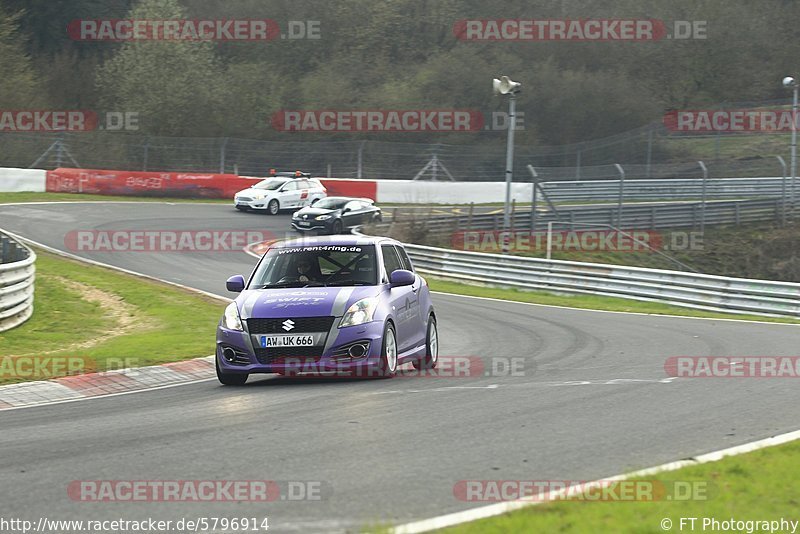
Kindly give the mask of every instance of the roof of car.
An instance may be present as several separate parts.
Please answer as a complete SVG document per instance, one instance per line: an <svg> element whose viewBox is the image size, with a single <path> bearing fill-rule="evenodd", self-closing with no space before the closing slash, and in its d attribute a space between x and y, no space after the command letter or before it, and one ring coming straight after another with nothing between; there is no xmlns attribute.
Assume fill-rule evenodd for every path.
<svg viewBox="0 0 800 534"><path fill-rule="evenodd" d="M332 245L341 246L368 245L373 245L378 243L389 242L393 244L401 244L392 239L384 237L363 236L342 234L343 235L303 237L305 238L290 239L278 242L273 245L274 248L284 248L307 247Z"/></svg>
<svg viewBox="0 0 800 534"><path fill-rule="evenodd" d="M336 200L349 201L356 200L365 202L370 203L374 203L374 200L364 197L358 197L338 196L327 196L326 199L329 200Z"/></svg>

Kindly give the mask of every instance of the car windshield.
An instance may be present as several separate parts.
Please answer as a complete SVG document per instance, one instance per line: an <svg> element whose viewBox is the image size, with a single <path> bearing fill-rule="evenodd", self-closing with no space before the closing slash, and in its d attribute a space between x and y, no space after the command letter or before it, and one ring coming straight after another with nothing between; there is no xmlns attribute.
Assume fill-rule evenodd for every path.
<svg viewBox="0 0 800 534"><path fill-rule="evenodd" d="M274 248L269 250L259 265L250 284L249 289L262 289L296 287L373 285L377 283L376 253L373 245L314 245L285 248Z"/></svg>
<svg viewBox="0 0 800 534"><path fill-rule="evenodd" d="M260 182L252 187L258 189L272 190L276 190L280 188L287 180L283 180L267 179L269 180L264 180Z"/></svg>
<svg viewBox="0 0 800 534"><path fill-rule="evenodd" d="M337 198L333 197L328 197L320 200L313 205L317 208L328 209L340 209L344 207L344 205L348 203L350 199Z"/></svg>

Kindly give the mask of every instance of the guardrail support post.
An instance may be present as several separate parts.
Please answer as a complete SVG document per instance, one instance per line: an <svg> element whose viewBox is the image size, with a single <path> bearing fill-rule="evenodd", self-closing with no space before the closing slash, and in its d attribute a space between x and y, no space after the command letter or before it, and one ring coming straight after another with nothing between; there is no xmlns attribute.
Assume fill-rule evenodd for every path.
<svg viewBox="0 0 800 534"><path fill-rule="evenodd" d="M468 214L467 229L469 231L471 230L472 226L473 217L474 211L474 202L470 202Z"/></svg>

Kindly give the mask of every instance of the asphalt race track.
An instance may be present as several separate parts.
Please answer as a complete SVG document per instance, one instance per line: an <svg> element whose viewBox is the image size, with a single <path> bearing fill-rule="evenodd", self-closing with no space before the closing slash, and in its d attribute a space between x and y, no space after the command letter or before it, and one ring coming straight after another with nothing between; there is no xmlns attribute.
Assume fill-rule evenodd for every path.
<svg viewBox="0 0 800 534"><path fill-rule="evenodd" d="M354 530L371 525L408 522L481 505L455 499L452 487L461 480L590 480L688 457L800 428L797 385L792 379L667 379L663 364L669 356L797 356L799 327L581 311L436 294L434 299L439 319L442 356L480 356L484 362L520 359L521 373L483 373L473 377L401 377L391 380L292 380L269 376L251 378L243 388L223 387L214 381L93 400L1 412L0 515L34 519L42 516L64 519L222 517L268 517L271 531L324 532ZM96 203L0 206L0 227L41 243L65 250L64 235L72 229L179 230L234 229L267 230L283 236L289 217L239 213L224 204ZM278 500L267 504L231 503L86 503L71 501L66 490L72 480L182 480L193 479L321 481L324 498L313 501ZM191 253L93 252L82 256L223 295L225 278L232 274L248 274L256 261L242 252ZM208 328L209 355L213 352L214 329Z"/></svg>

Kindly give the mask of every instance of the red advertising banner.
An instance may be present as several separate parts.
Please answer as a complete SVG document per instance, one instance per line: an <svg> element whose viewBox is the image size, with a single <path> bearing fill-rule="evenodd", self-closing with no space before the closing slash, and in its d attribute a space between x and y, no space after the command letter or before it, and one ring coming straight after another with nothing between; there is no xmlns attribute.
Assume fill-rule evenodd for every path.
<svg viewBox="0 0 800 534"><path fill-rule="evenodd" d="M46 191L106 195L199 198L208 198L233 199L235 193L258 183L263 178L247 178L230 174L220 174L126 171L60 168L53 171L48 171L46 179ZM327 195L362 197L377 200L377 183L372 180L319 179L327 189Z"/></svg>
<svg viewBox="0 0 800 534"><path fill-rule="evenodd" d="M167 197L208 198L232 198L236 192L257 183L258 179L244 178L236 175L220 174L119 171L59 168L53 171L47 171L46 192L61 192L112 195L125 195Z"/></svg>

